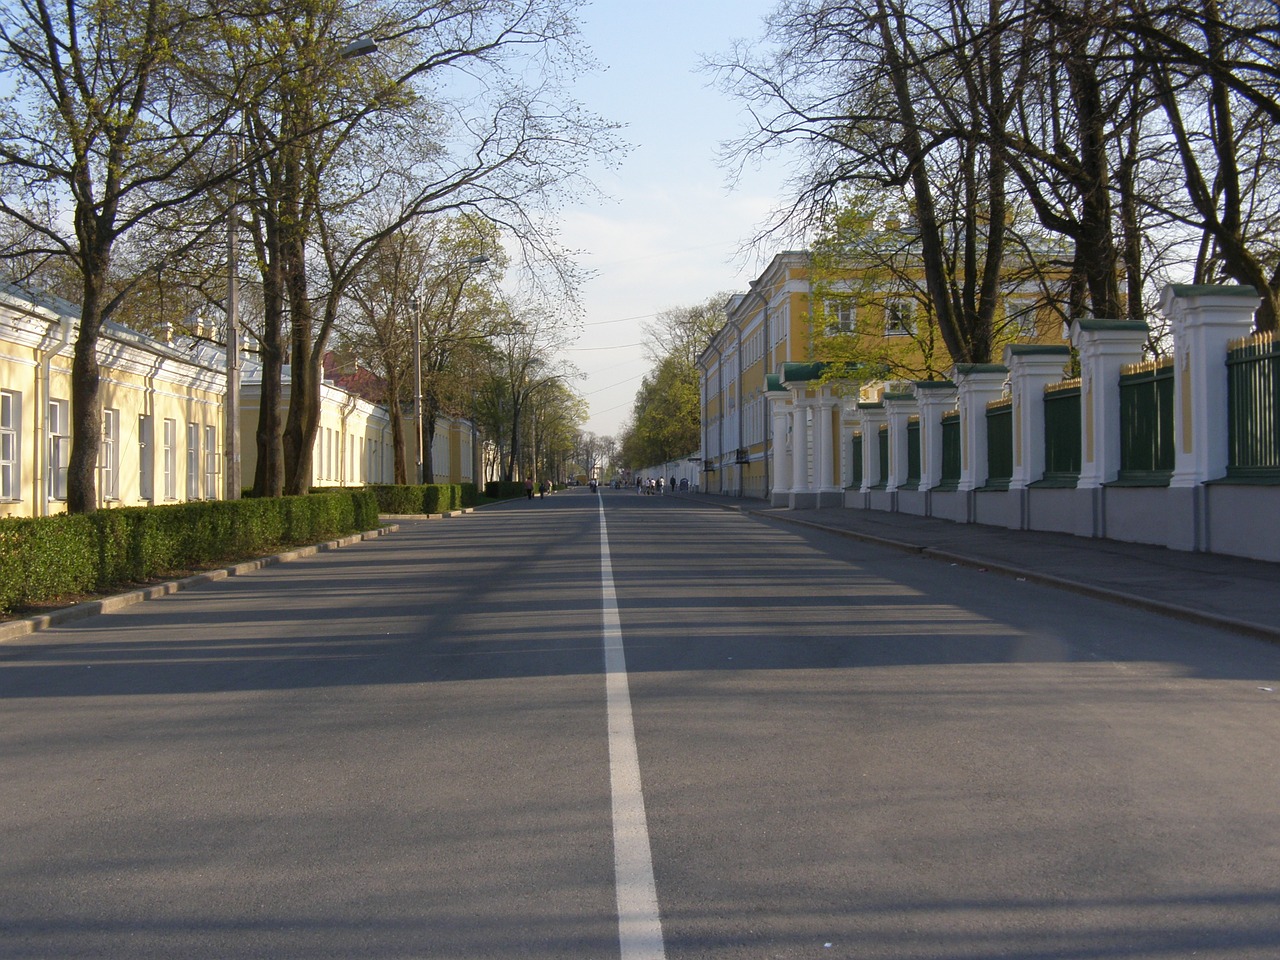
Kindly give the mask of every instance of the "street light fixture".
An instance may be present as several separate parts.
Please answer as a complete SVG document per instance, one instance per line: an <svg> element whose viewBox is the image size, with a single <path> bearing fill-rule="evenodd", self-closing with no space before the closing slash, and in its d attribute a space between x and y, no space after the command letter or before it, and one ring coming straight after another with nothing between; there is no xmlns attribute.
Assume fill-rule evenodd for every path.
<svg viewBox="0 0 1280 960"><path fill-rule="evenodd" d="M413 312L414 402L413 417L416 439L415 443L416 457L416 485L424 484L424 437L422 413L421 331L421 320L422 306L421 299L415 295L412 302ZM490 256L481 254L466 258L454 267L474 267L489 262ZM472 424L473 468L474 475L474 459L475 429L473 416ZM454 303L450 317L456 312L461 298L461 290L458 298ZM467 282L464 276L463 283Z"/></svg>

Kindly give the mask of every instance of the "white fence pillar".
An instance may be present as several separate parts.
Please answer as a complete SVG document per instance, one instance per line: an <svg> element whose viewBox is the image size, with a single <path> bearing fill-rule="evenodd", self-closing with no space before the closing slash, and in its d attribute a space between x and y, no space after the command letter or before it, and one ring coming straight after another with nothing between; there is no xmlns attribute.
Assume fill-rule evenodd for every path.
<svg viewBox="0 0 1280 960"><path fill-rule="evenodd" d="M863 478L860 488L862 492L866 492L886 475L888 464L881 464L880 459L878 439L880 425L886 423L886 415L883 404L879 402L859 402L856 408L861 423L863 460Z"/></svg>
<svg viewBox="0 0 1280 960"><path fill-rule="evenodd" d="M1119 475L1121 455L1120 370L1124 365L1142 360L1142 347L1148 336L1148 327L1143 321L1091 319L1076 319L1071 323L1071 341L1079 352L1081 368L1081 467L1077 489L1098 488L1116 479Z"/></svg>
<svg viewBox="0 0 1280 960"><path fill-rule="evenodd" d="M1044 387L1063 379L1065 366L1070 358L1070 348L1064 345L1012 344L1004 349L1004 360L1010 371L1013 425L1013 466L1010 489L1022 489L1043 478L1045 467L1045 436Z"/></svg>
<svg viewBox="0 0 1280 960"><path fill-rule="evenodd" d="M887 417L889 436L889 460L887 476L886 491L893 492L907 482L908 470L907 428L909 417L918 414L919 407L914 394L902 393L885 393L883 399Z"/></svg>
<svg viewBox="0 0 1280 960"><path fill-rule="evenodd" d="M1174 411L1175 464L1170 487L1190 487L1226 476L1228 461L1228 378L1225 361L1229 342L1251 332L1256 311L1261 302L1253 286L1194 286L1170 285L1162 293L1162 308L1171 320L1175 344Z"/></svg>
<svg viewBox="0 0 1280 960"><path fill-rule="evenodd" d="M941 482L943 441L941 419L943 414L955 408L958 395L957 385L949 381L920 381L913 386L920 412L921 475L919 490L928 490L938 486Z"/></svg>
<svg viewBox="0 0 1280 960"><path fill-rule="evenodd" d="M1001 364L958 364L953 368L952 379L957 385L957 402L960 413L961 447L961 475L957 490L972 491L986 484L988 474L986 403L1001 398L1009 371Z"/></svg>

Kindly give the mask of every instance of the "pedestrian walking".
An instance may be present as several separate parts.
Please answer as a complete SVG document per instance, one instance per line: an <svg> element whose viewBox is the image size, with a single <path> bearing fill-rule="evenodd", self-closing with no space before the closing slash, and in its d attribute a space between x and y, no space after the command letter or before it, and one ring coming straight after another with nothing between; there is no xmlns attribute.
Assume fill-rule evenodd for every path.
<svg viewBox="0 0 1280 960"><path fill-rule="evenodd" d="M524 485L527 497L528 500L533 501L534 487L532 478L527 477L524 481Z"/></svg>

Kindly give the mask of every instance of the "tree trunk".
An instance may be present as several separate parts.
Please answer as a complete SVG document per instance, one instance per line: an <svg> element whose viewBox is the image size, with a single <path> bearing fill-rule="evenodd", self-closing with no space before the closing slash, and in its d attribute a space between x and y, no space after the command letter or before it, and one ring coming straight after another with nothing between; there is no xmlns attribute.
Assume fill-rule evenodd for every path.
<svg viewBox="0 0 1280 960"><path fill-rule="evenodd" d="M282 439L283 429L282 405L284 350L282 335L284 320L283 286L281 281L279 244L271 225L266 225L266 237L255 237L261 269L264 299L264 324L261 347L262 378L260 396L259 417L255 436L257 452L253 492L256 497L277 497L282 495L284 482Z"/></svg>
<svg viewBox="0 0 1280 960"><path fill-rule="evenodd" d="M71 446L67 474L67 512L74 514L89 514L97 509L96 473L101 441L100 374L97 348L102 322L102 296L107 260L105 252L88 255L89 261L85 264L80 323L74 351L71 384Z"/></svg>
<svg viewBox="0 0 1280 960"><path fill-rule="evenodd" d="M388 409L392 436L393 454L393 483L400 485L408 484L407 459L405 447L404 419L399 398L401 386L401 380L393 362L385 365L387 375L386 379L387 387L385 403Z"/></svg>
<svg viewBox="0 0 1280 960"><path fill-rule="evenodd" d="M294 237L284 244L285 279L290 311L290 352L291 374L290 402L282 439L284 459L284 492L285 496L306 494L310 488L313 472L314 440L319 421L321 376L313 355L312 342L313 323L311 306L307 293L305 247L301 239Z"/></svg>

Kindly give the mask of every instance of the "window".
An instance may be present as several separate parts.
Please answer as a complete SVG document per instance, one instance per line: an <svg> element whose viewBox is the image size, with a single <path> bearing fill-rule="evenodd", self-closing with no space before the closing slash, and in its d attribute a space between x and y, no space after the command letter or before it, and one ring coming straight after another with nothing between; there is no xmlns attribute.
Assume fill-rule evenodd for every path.
<svg viewBox="0 0 1280 960"><path fill-rule="evenodd" d="M19 500L20 472L20 426L21 420L20 405L21 395L14 392L0 391L0 500Z"/></svg>
<svg viewBox="0 0 1280 960"><path fill-rule="evenodd" d="M187 432L186 483L186 498L190 501L199 499L200 459L200 425L194 422L189 422Z"/></svg>
<svg viewBox="0 0 1280 960"><path fill-rule="evenodd" d="M205 477L204 484L206 497L213 499L217 497L217 491L218 459L219 461L216 426L206 425L204 429L204 473Z"/></svg>
<svg viewBox="0 0 1280 960"><path fill-rule="evenodd" d="M65 500L67 496L67 475L71 443L69 431L69 403L65 400L52 399L48 405L49 454L49 468L48 495L50 499Z"/></svg>
<svg viewBox="0 0 1280 960"><path fill-rule="evenodd" d="M165 419L163 427L164 432L163 439L164 495L166 500L176 500L176 421L172 419Z"/></svg>
<svg viewBox="0 0 1280 960"><path fill-rule="evenodd" d="M1016 339L1035 339L1037 335L1037 312L1038 302L1034 297L1019 296L1006 298L1005 303L1005 310L1006 318L1011 326L1011 331Z"/></svg>
<svg viewBox="0 0 1280 960"><path fill-rule="evenodd" d="M119 466L119 411L114 409L104 409L102 413L102 435L98 465L100 473L100 495L103 500L119 500L118 470Z"/></svg>
<svg viewBox="0 0 1280 960"><path fill-rule="evenodd" d="M885 336L907 336L915 333L914 314L914 306L911 301L902 299L889 300L885 306Z"/></svg>
<svg viewBox="0 0 1280 960"><path fill-rule="evenodd" d="M144 500L152 500L154 496L154 429L152 416L143 414L139 418L139 497Z"/></svg>
<svg viewBox="0 0 1280 960"><path fill-rule="evenodd" d="M831 301L826 303L825 308L826 325L825 332L827 336L855 333L856 327L856 307L853 303L845 301Z"/></svg>

